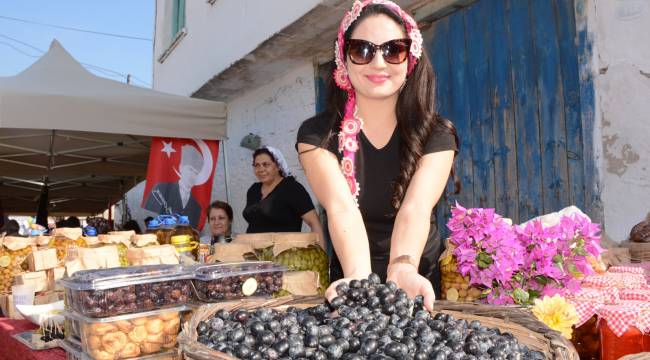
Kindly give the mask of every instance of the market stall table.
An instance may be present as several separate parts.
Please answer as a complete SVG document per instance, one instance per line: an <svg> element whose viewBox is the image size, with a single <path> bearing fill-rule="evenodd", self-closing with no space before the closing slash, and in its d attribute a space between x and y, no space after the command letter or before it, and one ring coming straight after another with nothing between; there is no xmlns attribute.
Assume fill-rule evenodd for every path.
<svg viewBox="0 0 650 360"><path fill-rule="evenodd" d="M14 360L18 359L25 360L64 360L66 357L65 351L59 347L48 350L33 351L12 337L12 335L37 328L38 327L27 320L18 320L6 318L0 318L0 350L0 360Z"/></svg>

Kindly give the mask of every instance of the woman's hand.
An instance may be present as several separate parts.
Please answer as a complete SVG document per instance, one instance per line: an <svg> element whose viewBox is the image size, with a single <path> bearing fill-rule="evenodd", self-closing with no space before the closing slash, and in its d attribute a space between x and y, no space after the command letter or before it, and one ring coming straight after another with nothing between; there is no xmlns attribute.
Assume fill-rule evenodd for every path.
<svg viewBox="0 0 650 360"><path fill-rule="evenodd" d="M427 279L419 274L416 267L414 265L405 263L397 263L389 265L387 272L387 280L395 282L398 287L406 291L407 295L411 298L415 298L418 294L424 296L424 306L429 311L433 311L433 306L435 298L435 294L431 282Z"/></svg>
<svg viewBox="0 0 650 360"><path fill-rule="evenodd" d="M370 274L363 274L353 275L338 280L330 284L328 288L325 293L325 297L330 303L334 298L338 296L336 289L337 286L342 283L348 283L352 280L360 280L367 279Z"/></svg>

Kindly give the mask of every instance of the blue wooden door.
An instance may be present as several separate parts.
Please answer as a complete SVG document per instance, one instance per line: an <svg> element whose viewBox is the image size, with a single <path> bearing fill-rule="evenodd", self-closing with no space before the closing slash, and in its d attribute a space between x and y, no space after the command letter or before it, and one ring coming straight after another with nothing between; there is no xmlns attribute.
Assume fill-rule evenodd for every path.
<svg viewBox="0 0 650 360"><path fill-rule="evenodd" d="M574 204L597 219L601 216L593 212L593 154L589 122L594 121L582 111L581 88L578 57L579 51L573 0L480 0L465 8L460 9L437 21L425 33L428 53L437 76L436 94L439 112L455 124L462 143L455 167L462 189L459 195L450 196L447 203L457 201L467 207L494 207L497 212L518 222ZM443 223L449 206L441 203L439 207L439 222Z"/></svg>

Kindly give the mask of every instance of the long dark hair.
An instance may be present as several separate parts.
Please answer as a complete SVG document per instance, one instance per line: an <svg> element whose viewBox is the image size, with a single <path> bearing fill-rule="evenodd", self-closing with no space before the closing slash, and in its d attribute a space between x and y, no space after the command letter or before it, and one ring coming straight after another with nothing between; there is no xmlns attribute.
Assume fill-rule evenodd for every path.
<svg viewBox="0 0 650 360"><path fill-rule="evenodd" d="M448 120L443 118L436 112L435 95L435 75L427 55L423 50L422 55L413 70L407 77L405 84L400 92L396 106L396 112L400 143L400 171L394 185L391 203L395 210L399 208L428 141L433 133L439 131L445 131L453 135L459 147L460 145L455 126ZM330 132L323 142L324 146L338 132L340 123L342 119L347 98L347 92L337 87L335 81L330 78L328 88L328 98L325 112L330 115ZM346 43L350 38L353 31L362 20L370 16L382 14L388 16L397 23L405 30L405 25L401 17L383 5L376 4L365 7L360 15L349 28L344 35ZM455 180L455 193L459 193L460 183ZM454 173L452 168L452 178Z"/></svg>

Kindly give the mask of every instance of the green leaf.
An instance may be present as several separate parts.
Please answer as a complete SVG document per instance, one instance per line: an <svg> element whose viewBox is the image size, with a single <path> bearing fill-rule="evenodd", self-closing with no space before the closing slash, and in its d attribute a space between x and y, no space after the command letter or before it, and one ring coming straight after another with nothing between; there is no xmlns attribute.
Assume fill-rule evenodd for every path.
<svg viewBox="0 0 650 360"><path fill-rule="evenodd" d="M523 275L521 273L517 272L514 276L513 274L513 278L516 282L521 283L523 280Z"/></svg>
<svg viewBox="0 0 650 360"><path fill-rule="evenodd" d="M542 275L538 275L534 277L534 279L538 284L545 285L549 284L552 281L547 277Z"/></svg>
<svg viewBox="0 0 650 360"><path fill-rule="evenodd" d="M491 256L484 252L481 252L477 255L476 260L478 265L480 269L485 269L487 268L494 262Z"/></svg>
<svg viewBox="0 0 650 360"><path fill-rule="evenodd" d="M534 299L540 298L541 294L542 293L536 290L530 289L528 291L529 297L529 301L532 303Z"/></svg>
<svg viewBox="0 0 650 360"><path fill-rule="evenodd" d="M587 256L589 255L586 251L583 246L579 246L574 249L573 250L574 254L576 255L583 256Z"/></svg>
<svg viewBox="0 0 650 360"><path fill-rule="evenodd" d="M555 254L557 255L553 256L552 260L553 262L558 264L562 263L563 259L562 255L560 254Z"/></svg>
<svg viewBox="0 0 650 360"><path fill-rule="evenodd" d="M572 262L567 265L567 270L575 277L579 277L583 276L583 275Z"/></svg>
<svg viewBox="0 0 650 360"><path fill-rule="evenodd" d="M528 301L530 296L529 293L520 288L518 288L513 291L513 298L517 304L524 304Z"/></svg>

